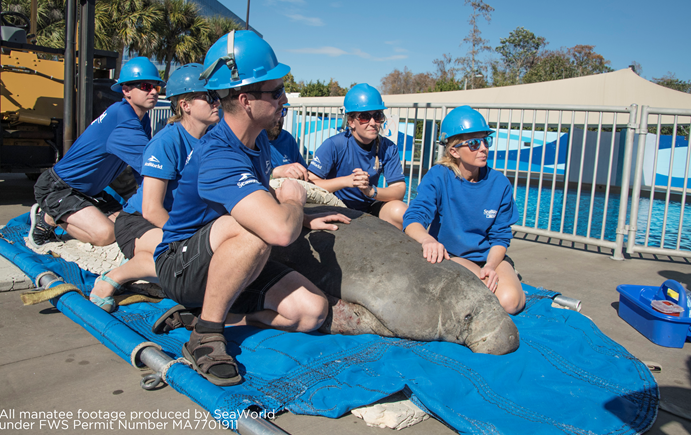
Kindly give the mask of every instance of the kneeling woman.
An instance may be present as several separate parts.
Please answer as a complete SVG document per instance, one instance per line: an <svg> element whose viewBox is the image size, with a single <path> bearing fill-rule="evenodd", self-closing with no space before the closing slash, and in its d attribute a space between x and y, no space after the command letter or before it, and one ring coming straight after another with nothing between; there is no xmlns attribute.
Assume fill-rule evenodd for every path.
<svg viewBox="0 0 692 435"><path fill-rule="evenodd" d="M522 310L525 304L525 296L511 260L506 254L512 237L511 226L518 220L518 214L514 203L511 184L505 176L487 166L488 151L492 143L492 132L482 115L467 105L453 109L444 119L441 126L440 143L445 146L444 156L427 172L418 188L418 195L411 203L404 217L404 227L406 234L422 244L424 257L431 263L437 263L450 258L475 273L498 298L499 302L508 313L515 314Z"/></svg>
<svg viewBox="0 0 692 435"><path fill-rule="evenodd" d="M198 79L204 68L199 64L187 64L175 71L167 82L167 96L174 114L168 121L167 125L148 144L143 154L142 172L143 182L138 191L132 196L115 222L115 236L120 249L129 261L119 267L105 273L97 279L90 296L92 302L110 312L117 308L113 296L126 283L141 279L157 282L153 252L162 239L162 228L168 218L182 170L188 156L209 127L219 121L218 109L220 101L215 93L204 88L205 81Z"/></svg>
<svg viewBox="0 0 692 435"><path fill-rule="evenodd" d="M407 206L402 200L406 189L405 181L397 146L392 142L379 134L385 119L383 112L386 108L379 92L374 88L366 84L357 84L346 94L344 102L348 130L329 138L315 151L315 157L308 167L310 181L334 194L350 208L370 213L402 229L403 216ZM389 187L377 189L381 173L384 175Z"/></svg>

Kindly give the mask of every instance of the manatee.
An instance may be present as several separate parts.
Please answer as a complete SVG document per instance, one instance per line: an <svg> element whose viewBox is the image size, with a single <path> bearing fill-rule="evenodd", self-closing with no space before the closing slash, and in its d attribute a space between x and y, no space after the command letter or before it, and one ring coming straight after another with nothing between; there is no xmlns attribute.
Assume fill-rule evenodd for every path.
<svg viewBox="0 0 692 435"><path fill-rule="evenodd" d="M271 258L292 268L308 278L327 294L331 306L329 316L320 330L329 333L355 334L370 333L422 341L448 341L466 346L474 352L500 355L512 352L520 346L518 330L493 293L471 271L452 261L432 264L423 259L421 245L390 224L368 214L344 208L306 205L306 213L331 212L343 213L352 219L351 224L340 224L337 231L312 231L304 229L296 241L287 247L273 247Z"/></svg>

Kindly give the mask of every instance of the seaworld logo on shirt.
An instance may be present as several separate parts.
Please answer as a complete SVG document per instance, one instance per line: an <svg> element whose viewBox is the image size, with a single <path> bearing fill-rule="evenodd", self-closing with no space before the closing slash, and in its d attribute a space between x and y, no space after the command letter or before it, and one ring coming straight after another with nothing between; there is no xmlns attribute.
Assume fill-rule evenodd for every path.
<svg viewBox="0 0 692 435"><path fill-rule="evenodd" d="M160 163L156 157L152 155L145 164L144 166L146 166L158 169L163 169L163 167Z"/></svg>
<svg viewBox="0 0 692 435"><path fill-rule="evenodd" d="M322 169L322 167L321 163L319 159L319 157L315 157L311 163L311 164L320 169Z"/></svg>
<svg viewBox="0 0 692 435"><path fill-rule="evenodd" d="M271 167L271 161L269 160L268 159L265 163L265 174L269 174L270 173L272 168Z"/></svg>
<svg viewBox="0 0 692 435"><path fill-rule="evenodd" d="M486 217L486 218L491 219L495 218L497 214L497 210L490 210L484 209L484 211L483 211Z"/></svg>
<svg viewBox="0 0 692 435"><path fill-rule="evenodd" d="M185 165L187 165L191 158L194 151L193 149L188 155L185 162Z"/></svg>
<svg viewBox="0 0 692 435"><path fill-rule="evenodd" d="M107 115L107 111L105 112L93 121L92 122L91 124L93 124L97 122L100 124Z"/></svg>
<svg viewBox="0 0 692 435"><path fill-rule="evenodd" d="M238 187L241 188L248 184L252 184L255 183L259 184L259 181L254 178L250 178L254 175L250 173L243 173L240 178L237 184Z"/></svg>

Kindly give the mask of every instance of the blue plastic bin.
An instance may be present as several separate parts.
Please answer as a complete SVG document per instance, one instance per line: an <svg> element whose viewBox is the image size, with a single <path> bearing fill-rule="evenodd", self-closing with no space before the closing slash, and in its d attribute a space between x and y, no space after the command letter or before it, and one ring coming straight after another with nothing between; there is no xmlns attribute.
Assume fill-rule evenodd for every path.
<svg viewBox="0 0 692 435"><path fill-rule="evenodd" d="M691 325L690 312L687 303L686 291L679 282L672 280L667 280L660 287L622 284L618 286L617 290L620 294L620 300L618 312L619 316L654 343L666 347L682 348L685 342L690 340ZM684 310L679 317L667 315L654 310L651 306L652 300L668 300L676 303L681 306ZM678 293L678 300L668 295L668 288Z"/></svg>

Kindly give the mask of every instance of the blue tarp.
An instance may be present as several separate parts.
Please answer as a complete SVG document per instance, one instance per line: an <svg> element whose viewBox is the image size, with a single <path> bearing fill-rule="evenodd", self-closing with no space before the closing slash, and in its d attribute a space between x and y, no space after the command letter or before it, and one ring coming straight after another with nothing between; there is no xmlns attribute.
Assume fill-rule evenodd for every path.
<svg viewBox="0 0 692 435"><path fill-rule="evenodd" d="M523 285L528 296L526 310L513 318L520 332L521 344L517 352L502 356L475 354L463 346L442 342L419 342L368 335L348 336L294 333L245 327L226 328L225 335L229 342L229 352L237 358L245 382L239 386L221 388L215 387L180 363L169 371L168 379L172 387L194 399L209 411L239 411L255 405L268 411L287 409L296 414L318 415L335 418L354 408L372 403L396 392L403 391L432 415L461 433L486 434L534 434L549 433L587 434L637 434L646 431L656 418L659 398L658 388L647 367L600 331L593 322L579 313L550 307L554 292ZM96 276L58 258L34 254L24 246L22 238L28 231L26 215L12 221L0 233L15 244L10 244L0 238L0 253L25 270L33 268L51 270L88 292ZM190 333L181 328L166 335L151 334L152 323L174 303L168 299L157 304L143 303L120 307L113 316L143 338L158 343L173 358L177 358ZM61 296L55 305L63 311L97 310L99 316L109 316L74 293ZM125 349L130 347L110 344L110 348L127 360ZM103 342L102 332L84 327ZM64 299L77 299L79 303L68 304ZM196 391L204 389L204 401Z"/></svg>

